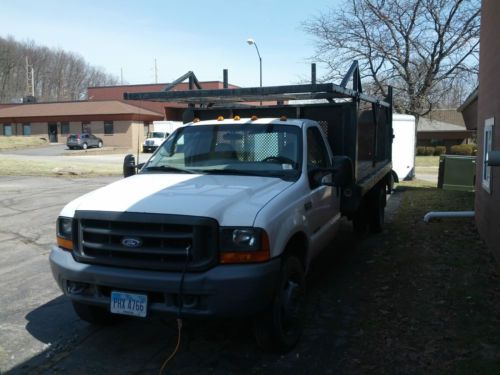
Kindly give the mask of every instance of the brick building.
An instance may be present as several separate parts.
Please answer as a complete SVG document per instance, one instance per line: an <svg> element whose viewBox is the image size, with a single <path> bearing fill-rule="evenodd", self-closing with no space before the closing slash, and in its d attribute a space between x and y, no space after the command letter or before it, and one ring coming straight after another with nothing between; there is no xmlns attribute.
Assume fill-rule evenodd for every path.
<svg viewBox="0 0 500 375"><path fill-rule="evenodd" d="M474 142L475 132L467 128L461 115L455 109L438 109L432 111L424 117L420 117L417 129L417 146L446 146L448 151L451 146L459 144L465 144Z"/></svg>
<svg viewBox="0 0 500 375"><path fill-rule="evenodd" d="M148 132L152 130L151 123L157 120L165 120L180 121L187 104L144 101L123 100L124 92L147 92L163 90L168 84L159 84L131 85L96 87L88 88L88 101L47 103L13 104L0 104L0 136L35 136L49 140L56 143L65 143L68 134L90 132L103 139L105 146L113 146L134 149L138 142L142 143ZM197 82L202 89L223 89L223 83L218 81ZM176 91L189 89L188 83L179 83L170 89ZM229 85L230 89L238 86Z"/></svg>
<svg viewBox="0 0 500 375"><path fill-rule="evenodd" d="M477 129L477 142L478 150L476 168L476 185L475 202L476 220L479 232L494 253L498 261L500 261L500 210L500 167L490 167L484 162L489 151L500 151L500 133L498 121L500 120L500 93L498 88L500 84L500 50L499 46L500 34L498 26L500 22L500 1L494 0L483 0L481 12L481 27L480 38L481 42L479 68L479 87L466 101L459 109L462 113L469 129Z"/></svg>
<svg viewBox="0 0 500 375"><path fill-rule="evenodd" d="M50 103L21 104L0 109L0 133L4 136L34 136L47 139L52 142L65 143L68 134L88 132L102 138L106 146L114 146L130 148L137 143L138 138L141 143L152 122L163 119L163 115L146 109L130 105L120 101L89 101Z"/></svg>

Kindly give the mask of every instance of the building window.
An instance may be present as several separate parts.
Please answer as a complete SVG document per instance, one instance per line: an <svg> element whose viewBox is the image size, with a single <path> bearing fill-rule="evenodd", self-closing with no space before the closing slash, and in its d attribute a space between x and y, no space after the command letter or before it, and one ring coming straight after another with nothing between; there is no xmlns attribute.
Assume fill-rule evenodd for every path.
<svg viewBox="0 0 500 375"><path fill-rule="evenodd" d="M23 136L31 136L31 124L29 123L24 123L23 126Z"/></svg>
<svg viewBox="0 0 500 375"><path fill-rule="evenodd" d="M104 122L104 134L106 135L110 135L114 134L114 125L112 121L108 121Z"/></svg>
<svg viewBox="0 0 500 375"><path fill-rule="evenodd" d="M61 130L61 134L69 134L70 130L70 127L68 122L61 122L60 127Z"/></svg>
<svg viewBox="0 0 500 375"><path fill-rule="evenodd" d="M10 124L3 124L3 135L6 136L12 136L12 125Z"/></svg>
<svg viewBox="0 0 500 375"><path fill-rule="evenodd" d="M81 125L81 131L82 133L86 133L90 134L91 133L91 129L90 122L88 121L83 121Z"/></svg>
<svg viewBox="0 0 500 375"><path fill-rule="evenodd" d="M490 118L485 121L484 133L483 156L483 162L482 183L482 187L489 193L491 193L491 167L487 165L488 161L489 152L491 152L492 148L493 129L494 123L494 118Z"/></svg>

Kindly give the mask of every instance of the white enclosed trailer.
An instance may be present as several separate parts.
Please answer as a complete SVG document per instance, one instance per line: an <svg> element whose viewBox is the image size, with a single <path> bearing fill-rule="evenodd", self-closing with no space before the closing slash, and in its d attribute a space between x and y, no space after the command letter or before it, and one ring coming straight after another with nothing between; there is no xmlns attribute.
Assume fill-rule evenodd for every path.
<svg viewBox="0 0 500 375"><path fill-rule="evenodd" d="M414 178L415 149L415 131L416 121L414 116L403 114L393 114L393 123L392 123L394 138L392 146L392 158L393 170L397 175L398 180L401 181Z"/></svg>

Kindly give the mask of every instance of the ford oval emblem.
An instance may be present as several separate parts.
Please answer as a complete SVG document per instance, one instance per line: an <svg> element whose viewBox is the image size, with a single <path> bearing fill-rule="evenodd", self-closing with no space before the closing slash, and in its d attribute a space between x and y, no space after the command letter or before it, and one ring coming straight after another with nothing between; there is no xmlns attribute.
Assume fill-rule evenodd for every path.
<svg viewBox="0 0 500 375"><path fill-rule="evenodd" d="M133 248L137 248L141 246L142 246L143 242L140 238L134 237L124 237L121 241L122 245L126 247Z"/></svg>

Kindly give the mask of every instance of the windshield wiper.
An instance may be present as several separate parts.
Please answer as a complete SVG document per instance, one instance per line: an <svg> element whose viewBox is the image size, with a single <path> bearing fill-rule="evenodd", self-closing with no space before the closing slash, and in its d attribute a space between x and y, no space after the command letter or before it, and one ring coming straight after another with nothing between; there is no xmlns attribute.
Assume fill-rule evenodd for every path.
<svg viewBox="0 0 500 375"><path fill-rule="evenodd" d="M146 167L142 170L147 171L153 171L172 172L176 172L193 174L198 172L187 169L180 168L167 165L163 165L161 166L152 166Z"/></svg>

